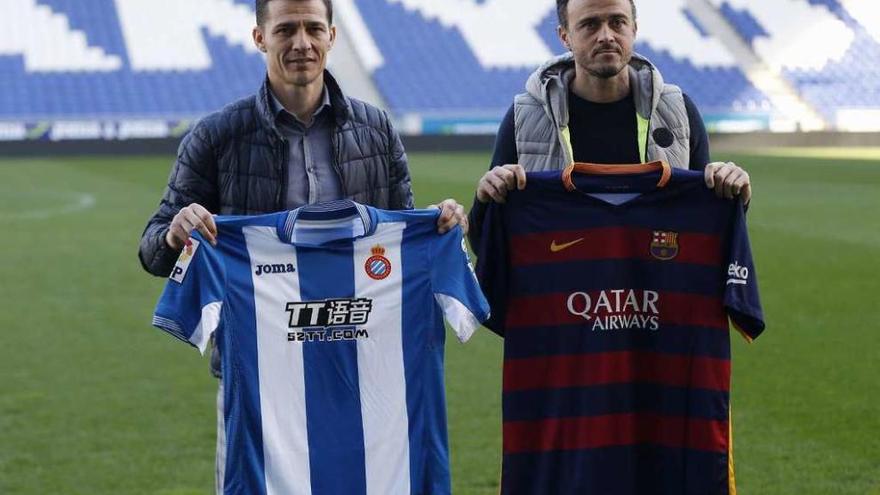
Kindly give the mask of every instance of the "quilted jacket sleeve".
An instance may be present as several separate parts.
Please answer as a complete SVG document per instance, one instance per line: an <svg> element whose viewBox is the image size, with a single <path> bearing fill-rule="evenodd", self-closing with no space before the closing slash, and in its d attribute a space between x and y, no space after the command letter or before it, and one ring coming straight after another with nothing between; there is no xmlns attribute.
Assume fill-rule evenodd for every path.
<svg viewBox="0 0 880 495"><path fill-rule="evenodd" d="M414 204L413 195L411 187L411 179L409 171L407 157L400 136L394 128L390 120L385 112L381 112L386 122L389 142L390 175L389 202L389 209L395 210L414 209Z"/></svg>
<svg viewBox="0 0 880 495"><path fill-rule="evenodd" d="M146 271L157 276L168 276L179 254L165 243L165 237L174 216L184 207L196 203L215 213L218 206L217 167L217 154L206 123L202 122L195 126L193 130L184 137L179 147L177 157L170 174L167 186L158 208L149 220L140 240L139 251L140 262Z"/></svg>

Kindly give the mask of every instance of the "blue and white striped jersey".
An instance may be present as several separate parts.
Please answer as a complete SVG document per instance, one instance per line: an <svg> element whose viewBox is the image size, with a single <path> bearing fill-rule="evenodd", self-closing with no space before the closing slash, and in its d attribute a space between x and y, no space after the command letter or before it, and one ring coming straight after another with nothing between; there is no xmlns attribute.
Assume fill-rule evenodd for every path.
<svg viewBox="0 0 880 495"><path fill-rule="evenodd" d="M450 489L444 383L444 315L461 341L466 341L489 313L463 248L461 228L440 236L436 231L437 210L383 211L348 201L337 201L281 213L250 217L217 217L218 244L215 248L195 233L183 251L155 311L153 324L204 351L211 334L215 332L222 356L227 452L224 487L226 494L447 494Z"/></svg>

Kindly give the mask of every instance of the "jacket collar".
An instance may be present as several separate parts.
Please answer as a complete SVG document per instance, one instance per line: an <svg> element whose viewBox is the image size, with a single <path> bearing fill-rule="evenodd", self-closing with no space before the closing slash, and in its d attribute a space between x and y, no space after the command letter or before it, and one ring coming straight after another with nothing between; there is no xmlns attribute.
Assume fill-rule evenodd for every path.
<svg viewBox="0 0 880 495"><path fill-rule="evenodd" d="M271 89L269 91L269 97L270 109L277 120L280 115L284 114L293 119L299 122L299 118L288 111L283 105ZM326 110L324 108L331 108L329 93L325 86L322 90L321 102L313 114L313 119Z"/></svg>
<svg viewBox="0 0 880 495"><path fill-rule="evenodd" d="M324 70L324 77L325 87L328 94L335 121L337 127L342 127L351 117L351 108L347 98L342 91L338 83L328 70ZM275 116L273 111L273 107L270 101L272 97L269 87L268 75L264 80L256 96L256 106L259 117L265 127L273 130L276 137L280 137L280 132L275 123Z"/></svg>

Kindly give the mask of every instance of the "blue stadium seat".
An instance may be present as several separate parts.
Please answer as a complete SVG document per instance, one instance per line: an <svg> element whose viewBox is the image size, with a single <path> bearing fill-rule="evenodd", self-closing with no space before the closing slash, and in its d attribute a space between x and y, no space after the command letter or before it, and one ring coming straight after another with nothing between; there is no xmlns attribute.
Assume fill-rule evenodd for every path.
<svg viewBox="0 0 880 495"><path fill-rule="evenodd" d="M877 76L877 63L880 59L880 44L868 33L863 25L850 14L838 0L798 0L809 6L823 7L850 30L854 37L848 49L836 60L830 60L820 68L781 67L781 73L797 90L800 95L830 122L835 123L839 110L856 108L871 109L880 109L880 80ZM721 11L743 39L755 46L760 38L772 35L755 18L746 12L735 8L726 0L721 6ZM780 17L773 22L784 23L795 23L799 20ZM756 3L762 0L751 0Z"/></svg>
<svg viewBox="0 0 880 495"><path fill-rule="evenodd" d="M438 21L425 19L417 12L408 10L399 3L386 0L355 0L385 60L385 64L375 72L375 81L390 107L397 113L446 113L455 111L500 116L511 103L514 95L524 90L525 81L534 68L530 66L513 69L488 69L481 66L458 31L441 25ZM769 102L736 67L699 67L687 60L677 58L646 43L638 43L636 49L655 63L668 81L681 85L705 113L733 113L737 107L768 108ZM548 48L559 52L562 46L556 35L556 12L550 8L538 28ZM416 88L407 92L406 87Z"/></svg>

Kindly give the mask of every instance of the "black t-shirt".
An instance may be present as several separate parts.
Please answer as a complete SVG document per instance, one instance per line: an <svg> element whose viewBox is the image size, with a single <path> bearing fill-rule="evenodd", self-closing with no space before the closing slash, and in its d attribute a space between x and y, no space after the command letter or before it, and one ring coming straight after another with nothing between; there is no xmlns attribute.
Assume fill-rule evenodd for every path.
<svg viewBox="0 0 880 495"><path fill-rule="evenodd" d="M610 164L632 164L640 162L638 135L638 126L634 99L631 95L616 102L608 103L593 103L569 92L569 126L575 162ZM708 138L702 118L693 102L687 95L683 95L690 126L690 170L703 170L709 161L709 147ZM495 148L490 168L495 166L518 163L518 154L516 150L514 118L514 108L512 104L502 122L496 137Z"/></svg>

